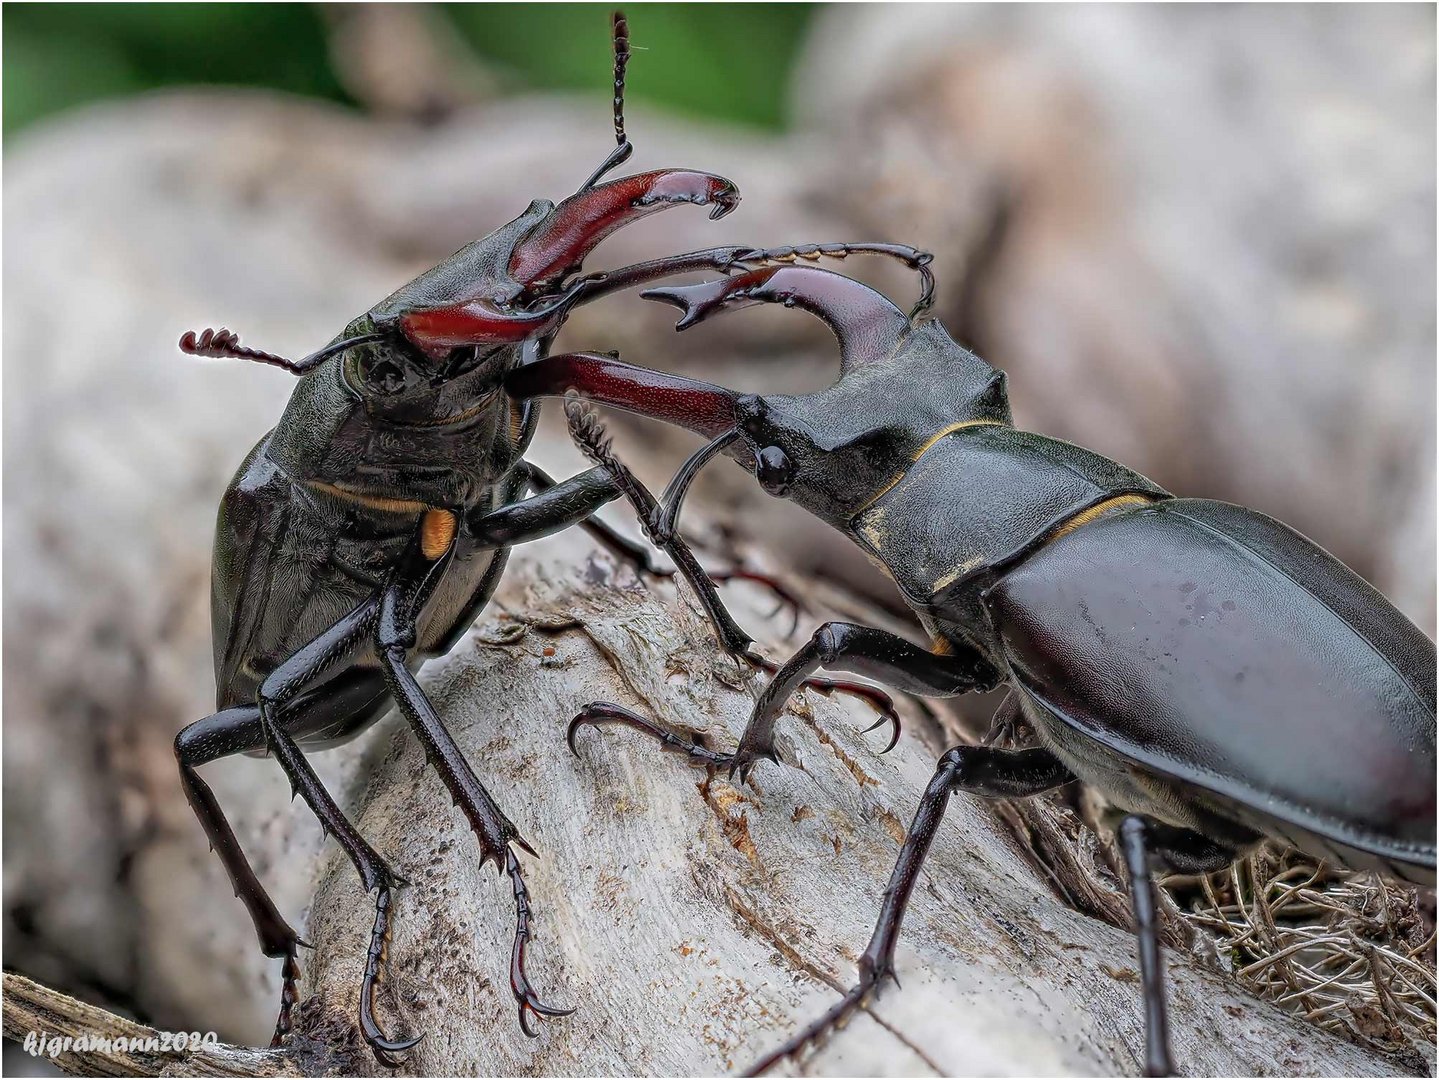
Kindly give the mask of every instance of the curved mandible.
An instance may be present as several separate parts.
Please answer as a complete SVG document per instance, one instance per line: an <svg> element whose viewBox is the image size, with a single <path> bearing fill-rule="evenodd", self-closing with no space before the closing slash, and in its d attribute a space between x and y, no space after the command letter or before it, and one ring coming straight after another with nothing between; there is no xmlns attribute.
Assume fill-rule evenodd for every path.
<svg viewBox="0 0 1439 1080"><path fill-rule="evenodd" d="M715 220L733 211L741 199L737 188L730 180L714 174L687 170L663 170L626 177L584 189L565 200L515 248L509 266L510 275L528 288L556 280L578 268L589 253L606 237L628 224L673 205L693 204L711 207L710 217Z"/></svg>
<svg viewBox="0 0 1439 1080"><path fill-rule="evenodd" d="M787 266L776 268L764 268L698 285L654 288L641 293L642 297L671 304L684 312L675 329L684 330L719 311L761 303L776 303L807 310L824 321L837 336L841 352L841 376L890 356L912 326L909 318L880 292L843 275L814 267Z"/></svg>

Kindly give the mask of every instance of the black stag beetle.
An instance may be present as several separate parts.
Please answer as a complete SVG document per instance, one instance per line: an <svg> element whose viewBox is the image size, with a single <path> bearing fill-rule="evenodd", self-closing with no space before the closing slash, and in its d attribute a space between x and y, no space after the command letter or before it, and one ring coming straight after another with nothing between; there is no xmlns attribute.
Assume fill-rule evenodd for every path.
<svg viewBox="0 0 1439 1080"><path fill-rule="evenodd" d="M736 752L725 754L698 746L617 705L590 705L570 726L617 722L643 730L705 766L746 773L759 758L774 759L773 725L805 676L821 668L857 673L908 693L940 697L1008 685L995 729L1025 718L1041 745L1018 750L960 744L942 756L900 851L856 985L828 1013L755 1066L759 1072L828 1034L894 975L894 951L902 916L951 792L1020 799L1081 779L1106 799L1122 850L1136 921L1146 1017L1145 1072L1171 1073L1152 871L1216 871L1267 837L1339 864L1432 885L1435 875L1435 645L1376 590L1307 538L1255 511L1211 500L1176 498L1147 479L1089 450L1012 427L1004 374L954 342L938 322L917 323L876 292L841 275L810 267L763 268L696 286L654 289L644 295L681 308L683 330L720 311L762 302L803 308L825 321L838 337L843 361L838 383L816 394L755 396L582 354L554 356L512 374L506 386L518 398L567 392L684 426L713 440L681 468L649 530L658 537L673 529L685 488L704 462L723 451L751 471L769 494L793 500L847 535L891 575L933 641L928 651L883 630L828 622L779 670L758 701ZM592 442L595 427L571 420L576 434Z"/></svg>
<svg viewBox="0 0 1439 1080"><path fill-rule="evenodd" d="M574 306L673 273L864 253L898 257L920 272L929 295L928 255L896 244L841 244L769 249L726 247L668 257L606 273L577 276L584 258L613 231L659 210L686 203L710 206L712 219L730 212L740 200L734 184L716 174L666 169L598 183L632 152L623 127L624 68L629 55L626 23L614 16L616 148L578 192L558 205L538 199L515 220L463 249L354 320L328 345L298 362L244 347L229 330L185 333L179 345L188 354L264 361L302 377L282 418L248 455L221 502L213 560L212 611L218 712L185 728L174 741L184 791L254 922L264 954L284 961L276 1044L290 1031L299 975L298 937L260 885L199 766L231 754L271 754L376 895L376 912L359 999L360 1031L384 1064L419 1040L388 1038L373 1015L398 876L348 822L301 752L353 738L396 701L479 840L482 863L493 860L511 880L517 916L510 976L523 1030L534 1035L531 1017L564 1015L535 995L524 970L532 910L514 846L533 852L484 788L426 698L413 673L425 659L448 652L492 596L511 547L579 523L640 570L654 572L644 550L589 517L622 491L610 472L599 467L557 484L523 457L536 429L537 409L507 397L500 381L516 365L541 356ZM725 649L757 665L749 639L725 612L711 581L681 541L665 547L704 599ZM853 686L885 709L889 700L869 687Z"/></svg>

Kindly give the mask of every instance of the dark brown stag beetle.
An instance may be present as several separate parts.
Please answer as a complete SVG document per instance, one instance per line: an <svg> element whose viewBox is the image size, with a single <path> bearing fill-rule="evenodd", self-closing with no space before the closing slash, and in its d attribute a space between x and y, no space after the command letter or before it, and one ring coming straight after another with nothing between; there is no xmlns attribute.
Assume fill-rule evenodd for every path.
<svg viewBox="0 0 1439 1080"><path fill-rule="evenodd" d="M756 397L583 354L550 357L512 375L506 385L517 398L575 391L590 399L685 426L713 440L681 468L649 530L660 538L673 527L685 487L707 459L726 451L775 496L790 498L846 534L891 575L933 641L929 650L876 628L828 622L781 668L760 698L734 754L700 747L617 705L591 705L570 727L616 721L646 731L703 765L746 773L760 757L774 759L773 729L786 701L806 676L820 668L858 673L909 693L938 697L1008 685L996 728L1025 717L1041 745L1027 750L960 744L942 756L901 849L856 985L826 1015L759 1063L758 1072L829 1033L894 974L894 947L904 911L951 792L1019 799L1080 779L1106 799L1120 841L1136 919L1146 1017L1145 1072L1171 1073L1152 871L1208 872L1268 837L1337 863L1431 885L1435 876L1435 645L1380 594L1313 542L1261 513L1221 502L1177 497L1095 452L1012 427L1004 375L953 341L938 322L917 323L876 292L848 278L809 266L757 270L696 286L655 289L645 295L682 308L681 330L716 312L760 302L805 308L827 322L839 339L843 362L838 383L814 394ZM571 427L592 442L594 422Z"/></svg>
<svg viewBox="0 0 1439 1080"><path fill-rule="evenodd" d="M728 179L701 171L661 170L599 184L602 176L630 156L621 110L629 39L624 18L614 17L616 148L577 193L557 205L537 200L517 219L462 250L353 321L328 345L298 362L245 347L227 330L184 334L180 348L194 355L249 359L279 366L302 377L280 421L252 450L222 499L213 560L212 612L218 712L185 728L174 741L184 790L254 923L265 955L283 960L283 985L275 1041L288 1033L297 993L299 938L265 893L198 766L235 753L271 753L376 896L376 913L359 1000L360 1031L384 1064L419 1040L388 1038L374 1019L375 991L385 958L393 890L402 880L351 826L301 751L353 738L396 701L479 840L482 862L495 861L512 882L517 915L510 976L523 1030L533 1035L532 1017L563 1014L537 997L524 972L532 909L513 846L531 850L477 778L425 696L413 673L425 659L450 650L494 592L511 546L581 523L636 567L652 572L645 551L589 517L623 491L610 470L596 468L558 484L522 458L536 430L537 408L509 399L500 385L507 371L541 356L575 305L681 271L718 270L861 252L898 258L920 272L929 293L928 255L896 244L840 244L768 249L727 247L667 257L605 273L577 276L584 258L607 236L629 223L676 204L708 205L716 218L735 208L740 196ZM711 582L680 541L664 546L704 599L725 649L758 665L748 638L719 604ZM889 700L866 686L852 688L884 707Z"/></svg>

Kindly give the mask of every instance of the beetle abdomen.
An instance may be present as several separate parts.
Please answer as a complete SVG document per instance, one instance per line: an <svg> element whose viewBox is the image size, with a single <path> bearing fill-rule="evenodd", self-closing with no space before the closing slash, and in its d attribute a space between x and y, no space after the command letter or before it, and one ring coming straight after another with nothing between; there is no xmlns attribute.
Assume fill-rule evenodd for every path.
<svg viewBox="0 0 1439 1080"><path fill-rule="evenodd" d="M1432 882L1435 859L1435 646L1383 597L1326 552L1278 522L1245 508L1203 500L1174 500L1097 519L1037 551L996 583L985 598L1016 679L1066 725L1137 767L1209 792L1237 823L1319 854L1338 854L1352 867L1375 867Z"/></svg>

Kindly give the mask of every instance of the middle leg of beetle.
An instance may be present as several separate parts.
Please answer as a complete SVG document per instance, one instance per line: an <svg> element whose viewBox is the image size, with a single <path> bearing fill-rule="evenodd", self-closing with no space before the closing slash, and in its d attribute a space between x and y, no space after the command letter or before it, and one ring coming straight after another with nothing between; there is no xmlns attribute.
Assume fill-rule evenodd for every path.
<svg viewBox="0 0 1439 1080"><path fill-rule="evenodd" d="M285 710L300 694L349 661L374 624L379 612L378 598L371 598L276 668L262 683L257 699L266 742L288 776L293 790L304 798L328 835L334 836L356 868L367 892L375 892L376 911L360 994L360 1025L362 1034L384 1064L394 1065L388 1054L403 1052L418 1043L420 1036L404 1040L389 1039L373 1019L374 992L380 978L388 947L392 890L402 882L345 817L282 722Z"/></svg>
<svg viewBox="0 0 1439 1080"><path fill-rule="evenodd" d="M963 792L994 798L1026 798L1074 780L1068 769L1045 749L1008 751L985 747L958 746L945 753L926 788L886 888L877 925L859 964L860 977L855 986L821 1017L753 1066L747 1075L759 1075L783 1059L796 1055L845 1023L889 979L895 979L894 960L898 937L906 908L952 793Z"/></svg>

